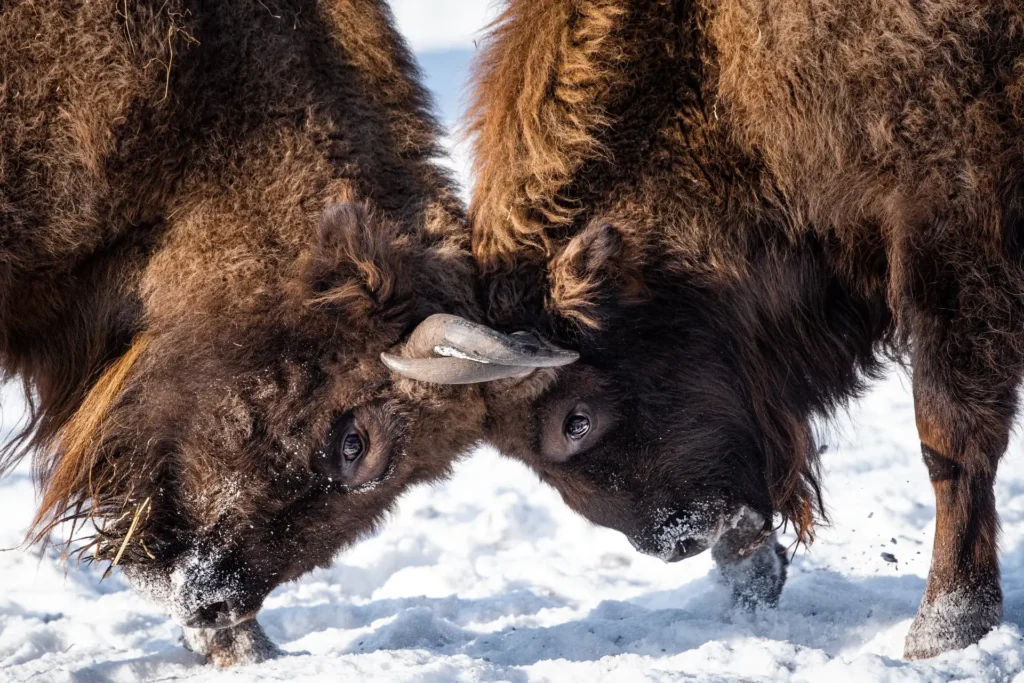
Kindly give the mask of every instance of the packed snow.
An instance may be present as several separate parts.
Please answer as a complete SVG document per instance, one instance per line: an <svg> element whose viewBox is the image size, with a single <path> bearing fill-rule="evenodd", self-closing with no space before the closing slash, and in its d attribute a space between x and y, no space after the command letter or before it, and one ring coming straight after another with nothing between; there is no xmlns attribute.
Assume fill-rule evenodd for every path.
<svg viewBox="0 0 1024 683"><path fill-rule="evenodd" d="M896 371L823 432L830 448L824 457L826 494L832 520L808 550L797 550L777 609L752 613L732 607L729 589L718 580L709 552L673 565L636 553L621 534L591 525L574 514L526 468L485 448L463 461L450 481L408 492L392 520L380 534L342 553L330 569L316 572L271 593L259 618L266 632L285 654L265 663L220 671L181 646L182 630L156 606L135 595L119 572L101 581L102 568L63 566L57 552L19 548L36 501L27 465L0 483L0 548L0 604L0 681L342 681L677 681L1024 681L1024 467L1021 440L1015 440L1002 464L996 492L1003 527L1002 556L1005 622L977 645L927 661L906 662L900 654L925 585L934 526L933 496L918 450L908 378ZM415 46L446 121L456 117L474 35L494 9L477 0L395 0L396 15ZM9 431L20 418L21 404L11 389L3 397L3 428ZM465 153L459 150L454 164L464 174Z"/></svg>
<svg viewBox="0 0 1024 683"><path fill-rule="evenodd" d="M332 567L280 588L270 596L259 618L267 633L287 654L266 663L223 671L204 665L180 644L181 629L153 605L137 597L118 573L101 582L99 569L63 567L57 553L10 550L0 554L0 681L266 680L525 681L746 680L845 681L1024 680L1024 511L1024 472L1018 440L1002 465L997 491L1004 532L1002 559L1006 622L975 646L928 661L902 661L903 641L925 586L934 522L931 488L918 452L907 380L894 372L830 430L826 482L832 521L809 550L796 553L777 609L750 613L732 607L729 590L718 581L709 553L672 565L636 553L623 536L579 519L527 469L486 449L465 460L448 483L411 490L384 532L343 553ZM23 467L0 486L1 546L9 548L19 544L32 512L34 495L27 469Z"/></svg>

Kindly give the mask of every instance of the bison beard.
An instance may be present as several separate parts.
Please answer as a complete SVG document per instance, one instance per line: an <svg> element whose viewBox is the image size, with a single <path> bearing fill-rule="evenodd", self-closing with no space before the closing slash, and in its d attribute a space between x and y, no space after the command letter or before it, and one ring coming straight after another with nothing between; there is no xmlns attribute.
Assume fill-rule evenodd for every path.
<svg viewBox="0 0 1024 683"><path fill-rule="evenodd" d="M471 211L475 253L485 272L488 319L501 328L539 319L555 339L581 349L581 363L515 395L490 392L491 432L504 450L534 466L578 512L639 539L664 530L657 511L672 510L671 519L686 519L711 506L779 514L807 540L820 510L810 420L836 410L878 372L885 354L911 361L921 448L935 489L937 513L934 553L924 600L906 643L907 657L926 657L978 641L1001 617L993 480L1006 444L1024 368L1024 257L1022 204L1024 12L1013 2L904 2L733 0L509 0L479 59L471 119L477 176ZM579 413L611 426L554 447L536 434Z"/></svg>

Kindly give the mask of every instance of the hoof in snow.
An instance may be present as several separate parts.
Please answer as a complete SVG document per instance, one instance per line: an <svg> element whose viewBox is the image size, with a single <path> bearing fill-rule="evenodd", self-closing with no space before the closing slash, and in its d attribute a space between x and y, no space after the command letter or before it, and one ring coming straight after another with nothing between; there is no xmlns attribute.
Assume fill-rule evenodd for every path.
<svg viewBox="0 0 1024 683"><path fill-rule="evenodd" d="M756 543L762 533L763 523L757 513L749 513L733 529L725 533L714 546L712 553L724 581L731 588L733 600L737 605L747 609L777 606L786 578L789 563L785 548L778 543L774 532L765 537L763 541L751 548L752 539Z"/></svg>
<svg viewBox="0 0 1024 683"><path fill-rule="evenodd" d="M232 627L220 630L184 628L184 644L187 649L206 658L206 661L220 668L259 663L279 656L284 653L269 638L254 618Z"/></svg>
<svg viewBox="0 0 1024 683"><path fill-rule="evenodd" d="M921 659L933 657L948 651L960 649L976 643L1002 620L1002 603L1000 597L972 595L959 591L938 596L922 603L906 638L904 654L906 659Z"/></svg>

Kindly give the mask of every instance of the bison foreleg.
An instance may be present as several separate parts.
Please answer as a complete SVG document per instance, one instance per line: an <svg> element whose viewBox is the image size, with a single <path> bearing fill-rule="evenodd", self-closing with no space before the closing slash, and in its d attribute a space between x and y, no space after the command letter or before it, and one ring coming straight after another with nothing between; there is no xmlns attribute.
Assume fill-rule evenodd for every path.
<svg viewBox="0 0 1024 683"><path fill-rule="evenodd" d="M735 526L724 533L712 549L712 555L724 581L731 588L734 603L748 609L776 606L785 583L789 561L785 549L778 541L774 531L765 535L763 519L756 513L746 511L739 517Z"/></svg>
<svg viewBox="0 0 1024 683"><path fill-rule="evenodd" d="M1015 409L1016 380L994 372L984 381L965 382L966 372L949 367L945 360L954 354L935 355L926 337L915 351L914 376L915 411L922 452L936 497L936 522L932 560L924 598L904 644L906 658L925 658L976 643L1002 619L1002 596L997 555L998 519L993 488L997 464L1007 445L1010 426ZM1012 364L1000 364L992 369L1012 369ZM924 350L933 354L922 358Z"/></svg>

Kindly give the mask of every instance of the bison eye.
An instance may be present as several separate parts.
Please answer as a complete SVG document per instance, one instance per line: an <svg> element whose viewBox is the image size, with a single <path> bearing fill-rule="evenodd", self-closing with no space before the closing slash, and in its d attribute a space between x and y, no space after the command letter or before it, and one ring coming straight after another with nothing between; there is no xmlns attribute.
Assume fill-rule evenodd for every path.
<svg viewBox="0 0 1024 683"><path fill-rule="evenodd" d="M336 419L324 445L317 453L311 463L313 469L329 481L350 488L357 488L383 475L388 464L387 451L382 444L376 447L371 442L367 428L372 429L373 422L365 414L362 419L357 419L356 411L350 411Z"/></svg>
<svg viewBox="0 0 1024 683"><path fill-rule="evenodd" d="M364 483L364 456L367 449L365 437L354 424L348 424L344 430L340 430L335 443L335 447L337 468L340 472L342 482L350 486L357 486Z"/></svg>
<svg viewBox="0 0 1024 683"><path fill-rule="evenodd" d="M350 432L344 438L342 445L342 456L344 460L349 462L357 460L363 453L365 449L363 438L358 432Z"/></svg>
<svg viewBox="0 0 1024 683"><path fill-rule="evenodd" d="M583 438L591 430L591 424L590 420L587 416L579 414L574 414L567 419L564 426L564 432L567 438L577 441Z"/></svg>

